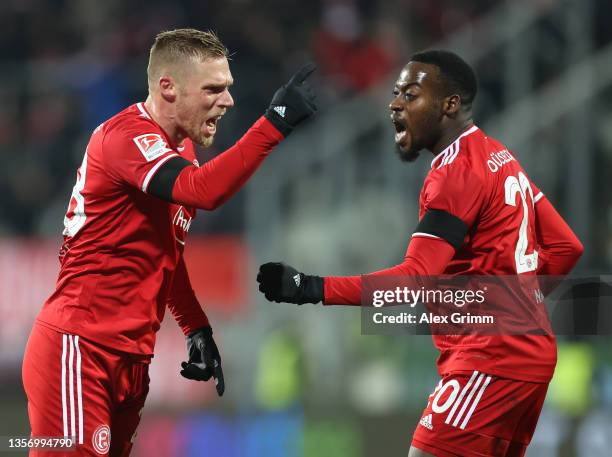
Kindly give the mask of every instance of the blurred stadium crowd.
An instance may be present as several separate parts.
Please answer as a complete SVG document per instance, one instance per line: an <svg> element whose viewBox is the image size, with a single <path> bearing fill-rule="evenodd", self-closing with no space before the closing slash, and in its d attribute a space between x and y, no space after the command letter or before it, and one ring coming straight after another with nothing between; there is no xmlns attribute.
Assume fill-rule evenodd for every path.
<svg viewBox="0 0 612 457"><path fill-rule="evenodd" d="M502 52L479 58L476 67L481 86L476 122L482 124L526 94L508 92L507 87L530 71L529 91L537 92L583 57L566 60L567 39L558 23L569 5L588 4L589 56L605 50L612 41L612 21L609 0L448 0L430 1L410 0L226 1L6 0L0 3L0 158L0 275L0 342L1 392L0 435L28 434L18 364L32 319L53 285L63 216L90 133L98 124L130 104L146 99L146 67L149 46L158 31L182 27L216 30L232 53L235 107L222 119L214 147L198 153L202 163L231 145L265 109L275 89L304 61L313 60L320 66L315 77L321 112L312 129L323 128L324 116L360 97L372 105L372 117L384 117L393 79L410 54L470 28L481 18L505 7L543 11L530 36L532 41L524 69L520 49L510 75ZM178 328L170 321L163 326L152 371L152 390L135 455L209 455L242 456L344 456L405 455L413 427L436 380L433 349L429 337L360 336L360 316L356 310L307 309L297 313L257 302L252 275L254 260L270 260L248 215L250 192L242 191L220 210L197 218L192 226L191 276L200 298L211 310L227 370L228 394L218 403L207 388L180 382L177 368L185 350ZM579 108L589 112L589 154L579 148L556 150L561 132L571 128L572 118L555 121L542 130L532 169L561 213L572 221L570 190L585 183L592 198L583 231L590 241L590 254L579 270L602 274L612 263L612 168L612 80ZM599 456L608 453L612 428L612 362L609 337L561 339L557 375L530 456ZM364 224L367 229L355 227L364 213L358 207L346 221L340 215L328 223L343 228L332 245L301 254L307 266L316 255L333 257L336 245L343 245L347 230L369 238L379 233L375 253L356 251L351 243L338 272L356 273L397 260L413 224L398 212L395 218L371 210L367 217L389 217L387 228ZM585 181L566 181L571 166L557 163L570 157L584 155L592 172ZM296 250L306 251L317 233L308 230L282 238ZM356 151L380 146L377 129L355 134ZM404 194L415 202L422 174L412 173L413 188ZM307 165L309 175L324 176L324 160ZM310 155L308 140L295 138L301 154ZM288 192L295 202L301 191L299 185ZM341 157L328 165L339 168L348 163ZM487 37L476 37L471 45L485 44ZM263 177L251 191L267 187ZM269 168L284 174L279 162ZM349 161L359 167L360 154ZM323 260L321 264L330 269L334 262ZM360 166L371 171L368 158ZM295 221L281 218L269 224ZM501 30L513 23L496 23ZM285 255L277 244L274 254ZM281 209L292 204L280 201ZM557 98L569 97L561 90Z"/></svg>
<svg viewBox="0 0 612 457"><path fill-rule="evenodd" d="M3 158L0 233L27 235L55 235L74 177L72 172L80 163L89 134L97 125L128 105L146 98L145 68L152 39L159 31L183 25L215 29L233 54L231 67L237 81L232 92L237 105L225 119L214 149L206 154L215 154L230 144L262 113L275 89L294 68L306 59L315 59L319 66L320 103L325 106L364 90L394 75L409 51L419 49L466 23L496 3L489 1L420 2L415 0L388 2L351 1L347 2L223 1L151 1L147 2L111 0L102 3L89 0L73 1L13 0L0 4L2 76L2 105L0 109L0 150ZM229 217L225 211L210 229L219 231L240 230L238 210Z"/></svg>

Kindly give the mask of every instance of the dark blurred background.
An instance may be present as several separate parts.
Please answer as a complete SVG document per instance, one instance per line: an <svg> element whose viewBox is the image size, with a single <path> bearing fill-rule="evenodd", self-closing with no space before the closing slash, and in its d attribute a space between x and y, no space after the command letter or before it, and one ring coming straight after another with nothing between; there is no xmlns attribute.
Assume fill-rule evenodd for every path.
<svg viewBox="0 0 612 457"><path fill-rule="evenodd" d="M480 81L475 123L512 149L530 175L576 231L587 248L576 274L599 274L609 271L612 258L611 166L612 154L612 12L609 0L434 0L219 1L5 0L0 5L0 327L0 436L29 434L20 374L21 357L34 316L54 286L63 217L89 136L96 126L128 105L146 99L146 68L149 46L158 31L184 27L215 30L232 53L234 108L222 120L214 147L199 153L201 163L228 148L262 114L276 88L307 60L314 60L319 68L313 78L320 106L319 116L283 143L247 186L220 210L200 214L193 224L186 253L194 286L212 321L224 360L228 390L220 401L208 385L187 382L177 374L185 343L171 316L163 324L151 373L151 392L134 452L135 456L379 456L406 455L413 429L437 380L434 351L429 337L360 336L360 313L353 309L325 309L264 303L257 294L253 275L259 262L283 259L306 271L321 274L358 274L399 263L417 219L418 194L430 160L426 156L409 166L396 159L387 107L396 76L413 51L439 46L456 51L474 65ZM559 364L529 456L608 456L612 430L612 360L609 336L560 338Z"/></svg>

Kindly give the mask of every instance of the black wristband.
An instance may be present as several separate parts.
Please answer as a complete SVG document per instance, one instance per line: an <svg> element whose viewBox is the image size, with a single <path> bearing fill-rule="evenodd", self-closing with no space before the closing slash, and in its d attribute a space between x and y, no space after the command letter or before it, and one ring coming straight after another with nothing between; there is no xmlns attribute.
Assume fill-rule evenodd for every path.
<svg viewBox="0 0 612 457"><path fill-rule="evenodd" d="M304 282L301 296L298 304L311 303L316 304L324 301L324 281L322 277L318 276L307 275L303 275L303 280Z"/></svg>
<svg viewBox="0 0 612 457"><path fill-rule="evenodd" d="M204 336L211 337L213 332L211 326L205 326L207 327L202 327L195 330L188 335L187 338L190 338L201 332Z"/></svg>
<svg viewBox="0 0 612 457"><path fill-rule="evenodd" d="M272 107L269 107L264 114L267 120L285 137L286 137L293 131L293 127L286 122Z"/></svg>

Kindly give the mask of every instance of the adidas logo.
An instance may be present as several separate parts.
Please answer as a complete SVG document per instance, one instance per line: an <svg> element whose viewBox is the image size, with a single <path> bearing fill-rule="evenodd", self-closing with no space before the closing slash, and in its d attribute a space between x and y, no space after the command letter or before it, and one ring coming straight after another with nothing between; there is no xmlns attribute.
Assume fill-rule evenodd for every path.
<svg viewBox="0 0 612 457"><path fill-rule="evenodd" d="M274 106L274 111L278 113L280 116L284 118L285 116L286 107L284 106L276 106L275 108Z"/></svg>
<svg viewBox="0 0 612 457"><path fill-rule="evenodd" d="M419 423L424 427L430 430L433 430L432 418L432 414L425 415L427 416L422 417Z"/></svg>
<svg viewBox="0 0 612 457"><path fill-rule="evenodd" d="M295 275L294 274L293 278L297 287L299 287L301 282L301 277L299 273Z"/></svg>

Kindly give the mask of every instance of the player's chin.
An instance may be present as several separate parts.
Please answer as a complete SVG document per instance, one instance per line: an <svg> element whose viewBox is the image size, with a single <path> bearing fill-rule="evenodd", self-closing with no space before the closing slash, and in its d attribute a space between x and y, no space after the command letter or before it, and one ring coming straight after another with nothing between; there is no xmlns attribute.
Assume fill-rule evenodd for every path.
<svg viewBox="0 0 612 457"><path fill-rule="evenodd" d="M199 145L204 148L206 148L211 147L214 142L214 135L210 135L208 136L201 134L197 136L198 137L193 139L193 141Z"/></svg>
<svg viewBox="0 0 612 457"><path fill-rule="evenodd" d="M402 146L398 145L396 151L399 157L402 162L413 162L419 157L420 153L420 149L412 148L408 149Z"/></svg>

